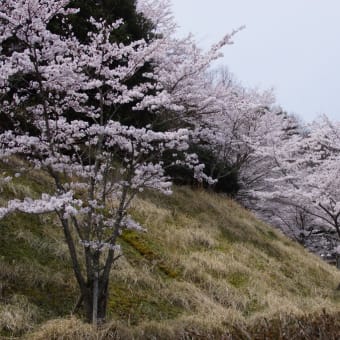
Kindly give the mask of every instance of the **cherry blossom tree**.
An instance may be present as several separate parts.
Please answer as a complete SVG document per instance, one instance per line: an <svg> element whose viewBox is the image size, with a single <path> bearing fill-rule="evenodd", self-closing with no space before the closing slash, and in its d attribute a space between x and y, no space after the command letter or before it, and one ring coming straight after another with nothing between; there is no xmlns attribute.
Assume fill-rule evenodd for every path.
<svg viewBox="0 0 340 340"><path fill-rule="evenodd" d="M220 69L207 76L205 87L212 95L208 98L215 98L208 104L206 112L192 122L195 127L195 138L200 141L201 148L207 150L214 159L210 165L210 175L216 177L221 183L226 178L230 181L230 175L235 174L237 177L238 185L241 190L238 195L239 199L264 178L273 165L269 165L269 156L274 140L278 140L283 133L284 122L277 109L273 105L275 100L271 91L260 92L254 89L247 89L233 80L229 73L224 69Z"/></svg>
<svg viewBox="0 0 340 340"><path fill-rule="evenodd" d="M340 169L340 123L331 121L324 115L306 127L303 134L296 134L285 140L283 144L276 146L273 150L273 157L278 165L266 180L268 184L267 189L256 193L257 197L262 197L262 205L267 205L269 219L275 224L280 224L279 220L289 228L293 234L302 236L302 241L313 234L313 230L322 231L321 236L326 235L330 240L330 244L334 244L334 231L340 241L340 193L339 189ZM310 248L320 248L313 244L310 244Z"/></svg>
<svg viewBox="0 0 340 340"><path fill-rule="evenodd" d="M84 43L77 40L67 19L78 11L69 7L69 0L3 0L0 4L0 98L1 102L0 115L7 123L0 130L0 157L4 162L14 155L23 157L31 169L39 169L49 175L54 185L39 198L28 197L23 200L13 199L0 209L0 217L19 211L32 214L55 213L60 221L71 257L74 273L80 289L79 305L84 305L88 321L104 320L106 315L110 270L113 264L121 255L118 238L123 229L145 230L127 214L131 203L137 194L147 188L155 189L165 194L171 194L171 181L165 172L167 167L182 164L190 168L195 178L211 180L203 172L203 168L196 155L187 152L193 135L189 128L173 127L169 129L157 129L156 123L144 126L124 125L116 111L124 105L129 105L137 118L140 110L148 110L157 122L157 116L173 113L177 117L184 116L190 106L196 112L204 111L208 106L210 93L201 88L203 76L211 61L218 57L222 46L229 43L232 35L227 36L206 54L197 49L191 37L180 40L173 38L172 34L175 27L171 19L168 2L139 2L139 10L155 23L155 35L150 41L140 40L124 44L112 42L110 38L113 32L121 26L122 20L109 24L103 20L90 19L93 30L88 33L88 41ZM129 82L146 63L152 64L152 71L144 74L141 83ZM67 31L60 35L48 29L50 22L56 18L62 22ZM163 158L165 153L173 155L172 161L164 165Z"/></svg>

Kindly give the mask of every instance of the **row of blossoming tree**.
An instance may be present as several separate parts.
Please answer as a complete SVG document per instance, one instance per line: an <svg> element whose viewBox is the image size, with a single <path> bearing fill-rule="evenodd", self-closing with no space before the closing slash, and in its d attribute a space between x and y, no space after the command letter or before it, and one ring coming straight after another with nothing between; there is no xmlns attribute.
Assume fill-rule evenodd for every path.
<svg viewBox="0 0 340 340"><path fill-rule="evenodd" d="M340 240L340 123L330 121L325 115L305 126L300 125L300 131L295 133L283 140L274 142L272 148L272 170L263 182L263 187L250 189L250 193L259 200L255 203L260 209L260 215L266 216L271 223L277 225L300 242L306 245L313 251L324 255L338 252Z"/></svg>
<svg viewBox="0 0 340 340"><path fill-rule="evenodd" d="M51 179L51 187L39 198L28 197L22 200L14 198L0 209L0 218L19 211L32 214L55 213L64 232L80 294L79 304L84 306L87 319L94 322L105 319L111 268L120 256L119 235L124 229L145 230L127 214L132 201L138 193L148 188L171 194L170 168L181 166L190 170L192 178L213 185L236 172L239 187L238 198L278 225L276 211L287 211L283 219L295 230L297 224L288 219L290 208L300 209L317 223L321 223L339 231L339 188L333 181L338 181L340 140L339 126L326 121L304 130L296 120L275 107L272 93L248 90L234 81L224 68L213 74L209 69L212 62L221 56L221 48L230 43L236 31L226 36L207 52L201 52L191 36L179 40L174 34L176 28L167 1L139 0L136 9L152 27L147 39L119 41L113 38L124 23L123 19L109 22L103 18L86 17L87 30L86 38L77 36L72 25L78 12L70 0L3 0L0 4L0 113L2 121L0 135L0 156L3 163L16 154L27 161L25 171L37 169L46 173ZM211 155L208 173L195 152L195 146Z"/></svg>

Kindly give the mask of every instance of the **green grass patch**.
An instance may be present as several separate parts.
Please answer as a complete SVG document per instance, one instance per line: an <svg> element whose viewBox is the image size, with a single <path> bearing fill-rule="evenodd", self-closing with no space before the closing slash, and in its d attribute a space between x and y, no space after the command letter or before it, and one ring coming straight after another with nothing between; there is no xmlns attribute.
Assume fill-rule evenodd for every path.
<svg viewBox="0 0 340 340"><path fill-rule="evenodd" d="M130 324L135 325L143 321L150 320L154 320L158 321L163 320L173 319L177 317L181 314L182 310L162 297L159 292L142 289L134 286L130 287L123 283L116 282L112 282L110 289L110 296L108 306L109 314L115 319L121 320Z"/></svg>

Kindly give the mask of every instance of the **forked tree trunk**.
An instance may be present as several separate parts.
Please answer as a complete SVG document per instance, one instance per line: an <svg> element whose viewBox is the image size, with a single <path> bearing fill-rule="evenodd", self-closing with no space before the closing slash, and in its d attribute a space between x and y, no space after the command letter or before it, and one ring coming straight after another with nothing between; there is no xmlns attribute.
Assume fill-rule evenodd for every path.
<svg viewBox="0 0 340 340"><path fill-rule="evenodd" d="M92 287L88 290L84 296L83 300L85 311L86 320L96 326L101 323L105 322L106 318L107 310L108 288L107 284L102 289L98 281L98 287L96 287L96 283L92 281Z"/></svg>

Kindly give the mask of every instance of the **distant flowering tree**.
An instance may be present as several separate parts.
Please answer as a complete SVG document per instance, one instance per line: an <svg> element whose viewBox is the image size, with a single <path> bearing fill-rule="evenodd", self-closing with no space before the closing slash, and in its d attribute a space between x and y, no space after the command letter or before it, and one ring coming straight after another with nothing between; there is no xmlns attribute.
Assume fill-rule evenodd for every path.
<svg viewBox="0 0 340 340"><path fill-rule="evenodd" d="M209 90L212 95L209 97L210 101L202 101L206 106L204 113L193 121L195 128L195 138L200 141L201 147L208 151L213 159L209 167L210 175L219 180L217 186L221 185L226 177L229 181L231 173L237 175L238 198L241 199L263 179L274 165L269 156L273 141L278 141L283 131L283 121L275 108L273 108L274 99L271 91L262 92L251 89L246 89L234 81L224 68L219 70L206 78L205 88Z"/></svg>
<svg viewBox="0 0 340 340"><path fill-rule="evenodd" d="M256 192L263 200L262 204L268 207L272 206L272 211L268 210L272 217L279 217L285 224L289 224L290 229L296 229L295 234L300 233L304 240L308 236L313 228L318 228L325 233L336 234L340 243L340 123L331 121L324 115L306 127L304 134L292 136L274 150L274 156L277 166L267 179L268 185L267 190ZM279 214L274 212L279 210Z"/></svg>
<svg viewBox="0 0 340 340"><path fill-rule="evenodd" d="M173 155L173 159L167 166L183 164L192 169L194 176L200 180L207 179L196 155L187 152L192 133L189 129L175 128L168 130L153 129L152 124L144 127L124 126L116 115L117 108L130 104L137 118L140 110L147 110L156 117L163 112L175 112L177 116L183 115L188 105L198 105L200 97L193 97L191 91L195 89L205 96L204 89L199 89L195 83L209 65L210 61L218 57L220 48L231 40L229 36L204 56L185 40L176 41L171 35L174 27L169 15L167 2L156 2L153 7L150 1L140 2L138 9L155 22L155 35L150 41L140 40L125 44L112 42L110 36L122 23L121 19L110 25L103 20L90 19L93 30L88 33L88 41L84 43L77 40L68 21L68 17L76 13L76 9L68 8L69 0L3 0L0 4L0 114L4 123L0 132L0 157L4 161L13 155L24 157L33 168L46 172L52 178L54 185L38 199L29 197L23 200L13 199L0 209L0 218L17 211L36 214L55 212L63 229L70 254L75 275L88 320L105 319L106 315L110 269L121 253L117 242L119 234L125 229L144 230L127 212L135 195L147 188L151 188L166 194L171 193L171 181L165 174L165 166L162 159L165 153ZM48 25L54 18L58 18L68 30L59 35L49 30ZM129 82L146 63L152 63L152 71L143 75L144 79L140 82ZM82 247L82 252L77 251L79 241ZM180 55L176 52L177 46L182 49Z"/></svg>

